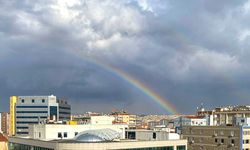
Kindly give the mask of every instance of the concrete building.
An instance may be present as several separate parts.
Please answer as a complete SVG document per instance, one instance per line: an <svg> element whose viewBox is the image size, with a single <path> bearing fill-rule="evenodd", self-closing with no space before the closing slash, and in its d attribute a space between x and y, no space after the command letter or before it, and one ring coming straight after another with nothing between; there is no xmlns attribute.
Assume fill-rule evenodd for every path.
<svg viewBox="0 0 250 150"><path fill-rule="evenodd" d="M224 125L234 125L235 123L235 119L240 117L243 118L250 118L250 106L227 106L223 107L218 107L214 109L210 110L201 109L197 110L197 115L200 116L207 116L210 118L209 121L209 125L213 125L217 126Z"/></svg>
<svg viewBox="0 0 250 150"><path fill-rule="evenodd" d="M250 149L250 130L249 126L184 126L183 129L183 138L187 139L188 143L188 149L193 150L201 149L202 150L212 150L216 149L237 150L246 150Z"/></svg>
<svg viewBox="0 0 250 150"><path fill-rule="evenodd" d="M50 140L67 139L71 139L75 137L78 133L88 130L105 129L107 128L110 129L117 131L120 135L121 139L125 139L125 129L129 128L128 127L128 125L123 125L101 124L97 124L79 125L75 125L55 124L32 124L34 125L29 125L29 133L28 137L33 138L31 139Z"/></svg>
<svg viewBox="0 0 250 150"><path fill-rule="evenodd" d="M9 133L9 113L5 112L1 112L3 113L0 113L1 117L1 130L4 135L8 135Z"/></svg>
<svg viewBox="0 0 250 150"><path fill-rule="evenodd" d="M151 130L126 130L125 134L125 138L127 139L138 140L150 141L155 140L155 141L170 140L176 140L180 139L180 135L176 133L172 133L164 131L159 131L155 130L157 131Z"/></svg>
<svg viewBox="0 0 250 150"><path fill-rule="evenodd" d="M14 110L13 110L11 105L11 109L12 119L11 121L15 121L15 123L11 122L12 123L10 124L15 126L15 128L12 132L12 136L13 134L14 130L16 135L21 136L26 136L29 134L28 127L29 124L36 124L43 123L49 120L54 122L59 121L66 121L70 119L71 112L71 108L69 104L68 105L66 101L57 99L56 96L50 95L52 96L18 96L16 100L11 97L10 101L12 105L14 105ZM14 114L14 119L12 118L13 116Z"/></svg>

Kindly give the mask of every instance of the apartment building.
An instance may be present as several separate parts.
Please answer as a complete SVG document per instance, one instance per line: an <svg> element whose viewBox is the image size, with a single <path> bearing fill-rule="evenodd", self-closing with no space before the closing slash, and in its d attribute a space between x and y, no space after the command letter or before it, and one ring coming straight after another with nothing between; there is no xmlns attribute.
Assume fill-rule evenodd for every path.
<svg viewBox="0 0 250 150"><path fill-rule="evenodd" d="M216 149L221 150L249 150L250 148L250 127L248 126L183 126L183 135L182 135L184 139L187 139L188 143L188 149L193 150L198 150L196 149L203 150L212 150Z"/></svg>

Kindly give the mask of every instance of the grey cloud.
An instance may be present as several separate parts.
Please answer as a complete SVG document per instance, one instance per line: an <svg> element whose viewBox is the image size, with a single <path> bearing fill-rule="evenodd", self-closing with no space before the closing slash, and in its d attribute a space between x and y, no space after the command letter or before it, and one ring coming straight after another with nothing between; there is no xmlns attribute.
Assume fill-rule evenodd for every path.
<svg viewBox="0 0 250 150"><path fill-rule="evenodd" d="M249 95L249 81L247 77L249 73L248 65L249 61L248 43L250 32L248 19L249 15L247 1L177 1L157 0L157 2L149 0L142 1L128 0L114 1L110 0L100 1L93 0L51 1L16 1L1 1L0 12L0 68L1 72L0 77L0 92L1 98L0 109L7 110L7 100L10 95L30 95L53 94L71 99L77 113L82 110L77 104L89 106L86 110L107 111L115 107L126 108L133 112L146 112L148 107L152 105L153 109L151 112L159 113L164 112L158 105L152 104L152 100L118 76L102 67L90 62L85 59L97 59L102 63L112 65L130 74L146 84L174 104L181 111L191 113L201 101L211 107L218 105L234 104L238 103L243 104L247 103ZM140 104L145 105L140 108Z"/></svg>

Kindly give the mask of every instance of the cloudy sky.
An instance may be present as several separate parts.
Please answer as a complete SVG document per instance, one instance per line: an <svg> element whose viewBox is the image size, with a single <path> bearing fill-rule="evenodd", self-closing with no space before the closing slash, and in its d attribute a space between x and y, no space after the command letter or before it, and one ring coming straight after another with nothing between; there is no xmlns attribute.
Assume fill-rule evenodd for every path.
<svg viewBox="0 0 250 150"><path fill-rule="evenodd" d="M249 104L250 90L250 1L242 0L195 0L191 1L169 0L62 0L7 0L0 0L0 111L8 111L9 95L48 95L53 94L59 97L67 98L72 105L73 113L91 111L108 112L115 108L128 110L133 113L169 113L150 98L111 71L106 69L102 65L109 65L134 77L171 103L182 113L193 113L199 104L203 103L208 107L212 107L224 105ZM95 60L102 64L95 64Z"/></svg>

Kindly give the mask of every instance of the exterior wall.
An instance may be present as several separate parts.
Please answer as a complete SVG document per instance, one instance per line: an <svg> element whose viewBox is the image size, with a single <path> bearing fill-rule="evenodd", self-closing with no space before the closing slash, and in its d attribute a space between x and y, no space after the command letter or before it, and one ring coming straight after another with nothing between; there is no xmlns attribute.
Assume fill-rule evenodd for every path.
<svg viewBox="0 0 250 150"><path fill-rule="evenodd" d="M241 148L241 127L223 126L184 126L183 129L183 138L187 139L188 143L188 149L192 150L203 149L211 150L216 149L238 150Z"/></svg>
<svg viewBox="0 0 250 150"><path fill-rule="evenodd" d="M94 143L78 143L63 141L58 142L54 141L55 142L49 141L45 141L30 139L25 139L14 137L10 137L9 141L12 146L14 144L12 143L17 143L27 145L38 146L42 148L54 149L55 150L77 150L88 149L99 150L126 149L152 148L163 147L173 147L174 150L177 150L177 146L185 146L186 148L187 142L186 140L177 140L157 141L128 141L114 142Z"/></svg>
<svg viewBox="0 0 250 150"><path fill-rule="evenodd" d="M16 130L15 123L15 107L17 100L17 96L11 96L10 99L10 118L9 122L10 120L9 124L10 122L9 129L9 135L11 136L15 135L15 131L16 133L15 128Z"/></svg>
<svg viewBox="0 0 250 150"><path fill-rule="evenodd" d="M75 137L78 133L88 130L99 129L103 129L107 128L112 129L120 133L121 138L124 139L125 137L125 128L129 127L127 126L129 125L72 125L54 124L49 124L43 125L39 124L41 125L30 125L29 128L30 132L29 133L29 137L36 139L46 140L65 139L71 139ZM63 136L61 138L57 135L60 134ZM64 136L64 134L67 134L67 137Z"/></svg>

